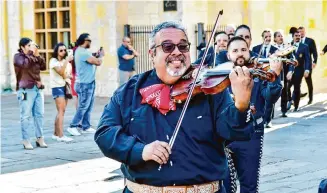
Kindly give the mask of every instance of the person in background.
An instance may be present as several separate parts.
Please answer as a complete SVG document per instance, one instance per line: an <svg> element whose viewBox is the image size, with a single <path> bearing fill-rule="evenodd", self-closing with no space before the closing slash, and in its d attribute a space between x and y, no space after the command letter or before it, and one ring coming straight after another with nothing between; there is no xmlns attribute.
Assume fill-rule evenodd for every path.
<svg viewBox="0 0 327 193"><path fill-rule="evenodd" d="M298 29L301 35L301 42L309 47L309 52L311 65L309 66L311 67L309 73L307 70L305 73L305 80L308 88L309 98L308 104L311 104L313 101L313 89L312 76L312 72L315 67L316 67L318 56L317 50L315 42L312 38L306 37L306 35L305 28L301 26L299 29ZM307 94L305 93L300 95L303 97ZM307 74L309 75L306 75Z"/></svg>
<svg viewBox="0 0 327 193"><path fill-rule="evenodd" d="M43 132L44 104L44 97L42 89L44 89L44 86L41 82L40 71L46 69L45 60L39 53L37 44L33 43L31 39L23 37L19 42L19 47L18 52L14 56L14 64L16 76L17 84L16 83L17 97L19 102L20 110L20 117L22 136L24 149L33 150L33 147L29 140L28 129L30 122L31 113L33 115L34 121L36 142L36 146L44 148L48 147L44 140Z"/></svg>
<svg viewBox="0 0 327 193"><path fill-rule="evenodd" d="M209 47L208 53L204 63L205 64L210 67L213 67L224 62L224 61L228 60L226 55L227 51L228 36L227 35L224 31L216 32L214 37L215 41L214 46ZM200 51L203 52L199 55L200 57L193 63L196 64L200 64L203 56L204 54L205 48L202 48L204 49Z"/></svg>
<svg viewBox="0 0 327 193"><path fill-rule="evenodd" d="M298 66L294 67L294 71L289 71L287 75L287 79L291 80L288 90L288 97L289 101L288 108L290 108L293 100L294 106L294 112L298 111L300 99L301 89L301 84L303 76L306 77L308 76L311 70L310 56L309 51L309 47L301 42L301 36L299 31L296 31L293 35L293 40L294 38L293 44L296 48L294 54L298 62ZM290 89L294 84L294 88L292 96L291 98L291 94Z"/></svg>
<svg viewBox="0 0 327 193"><path fill-rule="evenodd" d="M288 108L287 110L288 94L288 90L289 80L287 79L287 75L289 71L293 71L294 69L295 68L291 65L288 65L288 64L284 62L283 65L283 69L281 75L281 80L283 85L281 97L281 108L282 116L280 117L287 117L286 112L287 114ZM280 50L283 50L288 47L288 45L284 43L283 35L281 31L276 31L274 34L274 42L275 42L274 46Z"/></svg>
<svg viewBox="0 0 327 193"><path fill-rule="evenodd" d="M225 32L228 36L228 37L230 40L233 36L234 38L235 28L236 30L235 26L236 25L230 24L226 26Z"/></svg>
<svg viewBox="0 0 327 193"><path fill-rule="evenodd" d="M289 33L287 37L287 43L290 44L293 42L293 35L297 30L297 28L295 27L291 27L289 31Z"/></svg>
<svg viewBox="0 0 327 193"><path fill-rule="evenodd" d="M57 141L64 142L69 142L74 139L68 137L64 135L63 129L64 115L68 101L66 97L66 88L65 90L66 83L66 79L70 79L72 77L71 70L69 62L73 60L73 55L68 56L66 47L63 43L59 43L54 46L54 51L49 63L50 77L50 85L52 89L52 95L56 105L57 110L57 114L55 119L54 130L54 134L52 135L52 139Z"/></svg>
<svg viewBox="0 0 327 193"><path fill-rule="evenodd" d="M321 52L320 55L324 55L327 51L327 43Z"/></svg>
<svg viewBox="0 0 327 193"><path fill-rule="evenodd" d="M77 110L78 104L78 96L75 90L76 74L76 68L74 58L72 58L74 59L70 61L72 69L71 87L72 94L76 110ZM75 43L73 43L69 46L69 50L72 50L73 54L71 55L74 55L76 50L78 47L79 46Z"/></svg>
<svg viewBox="0 0 327 193"><path fill-rule="evenodd" d="M121 46L119 47L117 52L119 63L119 85L121 85L127 82L135 73L135 67L134 69L135 63L135 57L139 56L139 53L135 50L131 44L131 41L129 37L124 37L122 41L123 41Z"/></svg>
<svg viewBox="0 0 327 193"><path fill-rule="evenodd" d="M91 126L90 122L92 109L93 109L95 92L95 80L96 66L100 66L102 63L102 56L104 55L104 51L102 50L99 58L94 57L89 50L92 41L88 33L82 33L77 40L78 47L76 50L74 55L76 68L76 78L75 89L78 95L78 107L70 126L67 130L71 135L76 136L81 135L81 133L93 133L96 131Z"/></svg>

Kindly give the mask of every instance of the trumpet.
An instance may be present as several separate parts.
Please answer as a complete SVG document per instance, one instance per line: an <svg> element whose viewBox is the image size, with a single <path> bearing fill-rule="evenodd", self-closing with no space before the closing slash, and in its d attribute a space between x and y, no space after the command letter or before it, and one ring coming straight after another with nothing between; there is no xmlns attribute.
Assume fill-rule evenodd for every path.
<svg viewBox="0 0 327 193"><path fill-rule="evenodd" d="M269 61L274 60L281 61L279 62L284 62L284 63L292 65L296 67L298 64L297 59L296 61L295 57L289 58L275 57L271 57L273 58L258 58L257 61L258 64L262 64L269 63Z"/></svg>

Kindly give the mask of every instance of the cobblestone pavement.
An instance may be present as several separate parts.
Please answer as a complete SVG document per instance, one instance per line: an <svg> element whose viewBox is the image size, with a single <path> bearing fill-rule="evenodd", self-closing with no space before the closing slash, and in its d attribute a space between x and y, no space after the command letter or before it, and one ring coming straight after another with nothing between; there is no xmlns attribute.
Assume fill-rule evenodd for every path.
<svg viewBox="0 0 327 193"><path fill-rule="evenodd" d="M74 137L75 141L68 143L56 142L51 139L54 119L56 112L54 102L50 96L45 96L45 116L44 129L45 139L50 147L46 149L36 148L31 151L24 150L20 142L21 138L18 103L15 95L1 95L1 159L0 192L9 193L48 193L52 192L71 193L96 193L121 192L123 185L123 180L119 169L120 163L104 157L96 145L91 134ZM314 105L305 106L306 100L301 101L301 110L296 113L289 113L289 118L279 118L280 112L276 106L276 114L273 120L273 128L266 130L261 174L260 193L313 193L317 192L319 182L324 178L327 178L327 155L326 151L327 127L327 94L315 94ZM95 128L108 98L96 98L94 110L92 116L92 124ZM65 129L74 115L75 110L71 100L66 110L65 121ZM33 137L33 129L28 133Z"/></svg>

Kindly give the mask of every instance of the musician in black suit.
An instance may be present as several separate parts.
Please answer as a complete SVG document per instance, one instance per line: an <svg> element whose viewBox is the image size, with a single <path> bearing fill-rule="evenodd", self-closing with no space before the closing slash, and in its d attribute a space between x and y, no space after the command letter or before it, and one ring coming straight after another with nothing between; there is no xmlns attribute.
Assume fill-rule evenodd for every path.
<svg viewBox="0 0 327 193"><path fill-rule="evenodd" d="M289 88L294 85L293 97L292 95L292 100L294 100L294 111L298 111L300 96L301 92L300 91L302 79L305 73L309 71L310 73L311 65L310 60L309 47L301 42L301 36L299 31L298 31L293 34L293 41L292 45L296 46L297 48L294 54L298 62L298 66L294 68L294 72L290 71L288 73L286 78L291 79L291 84L290 82ZM289 92L290 94L290 89Z"/></svg>
<svg viewBox="0 0 327 193"><path fill-rule="evenodd" d="M305 36L305 28L303 27L299 27L299 31L301 35L301 43L305 44L309 47L310 63L310 71L305 72L304 76L308 87L309 96L309 100L308 104L311 104L313 99L313 93L312 74L312 69L315 68L315 67L317 63L318 55L316 46L315 41L311 38Z"/></svg>
<svg viewBox="0 0 327 193"><path fill-rule="evenodd" d="M253 47L252 51L259 55L259 57L264 58L268 58L268 57L276 52L277 48L271 44L271 32L268 30L264 30L261 35L263 39L263 44L258 45L254 47ZM264 120L266 129L267 128L271 128L272 126L272 125L271 121L274 115L274 104L271 104L273 103L267 101L265 104L265 115Z"/></svg>
<svg viewBox="0 0 327 193"><path fill-rule="evenodd" d="M252 51L258 54L258 56L261 50L260 58L266 58L273 54L278 49L272 45L271 44L271 32L269 30L265 30L262 32L262 36L264 43L265 44L256 45L258 46L253 47Z"/></svg>
<svg viewBox="0 0 327 193"><path fill-rule="evenodd" d="M283 69L281 75L282 85L283 85L281 97L281 107L282 117L287 117L286 113L288 109L287 110L288 94L288 89L289 81L286 76L289 71L294 71L294 69L290 64L289 66L286 62L284 63L283 64ZM281 31L278 31L274 32L274 44L273 44L278 50L282 50L286 49L289 45L284 43L284 39L283 35ZM291 54L287 57L290 58L294 58L294 56L295 55Z"/></svg>

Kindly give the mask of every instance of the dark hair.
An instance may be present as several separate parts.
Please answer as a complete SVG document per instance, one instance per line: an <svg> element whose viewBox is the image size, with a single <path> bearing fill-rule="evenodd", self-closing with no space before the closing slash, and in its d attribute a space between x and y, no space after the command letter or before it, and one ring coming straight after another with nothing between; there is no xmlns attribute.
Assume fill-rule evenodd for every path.
<svg viewBox="0 0 327 193"><path fill-rule="evenodd" d="M21 47L24 47L33 40L29 39L31 38L28 38L24 37L20 39L19 43L19 47L18 51L21 52L22 51Z"/></svg>
<svg viewBox="0 0 327 193"><path fill-rule="evenodd" d="M252 36L251 33L250 27L244 24L243 24L239 26L238 26L235 31L234 34L235 36L237 32L237 31L241 29L243 29L243 28L248 30L250 34L250 36Z"/></svg>
<svg viewBox="0 0 327 193"><path fill-rule="evenodd" d="M85 40L89 35L88 33L82 33L78 38L76 41L76 45L79 46L84 44Z"/></svg>
<svg viewBox="0 0 327 193"><path fill-rule="evenodd" d="M293 33L292 32L292 37L294 37L295 33L300 33L298 30L296 31Z"/></svg>
<svg viewBox="0 0 327 193"><path fill-rule="evenodd" d="M264 30L261 35L263 37L264 37L264 33L270 32L271 34L270 30Z"/></svg>
<svg viewBox="0 0 327 193"><path fill-rule="evenodd" d="M293 37L293 32L294 34L297 30L297 28L295 27L291 27L289 31L290 35L291 33Z"/></svg>
<svg viewBox="0 0 327 193"><path fill-rule="evenodd" d="M65 44L60 42L61 43L57 43L54 48L54 53L53 51L52 57L58 59L58 55L59 47L61 46L65 46L66 48L66 50L67 48ZM67 57L68 53L67 54L67 50L66 51L64 58Z"/></svg>
<svg viewBox="0 0 327 193"><path fill-rule="evenodd" d="M273 35L274 37L275 38L276 38L278 33L282 34L281 31L276 31L276 33L275 31Z"/></svg>
<svg viewBox="0 0 327 193"><path fill-rule="evenodd" d="M300 26L298 29L300 30L305 29L303 26Z"/></svg>
<svg viewBox="0 0 327 193"><path fill-rule="evenodd" d="M244 41L246 44L248 48L248 44L244 38L237 36L234 37L232 37L229 41L227 45L227 49L228 49L232 42L237 41Z"/></svg>

